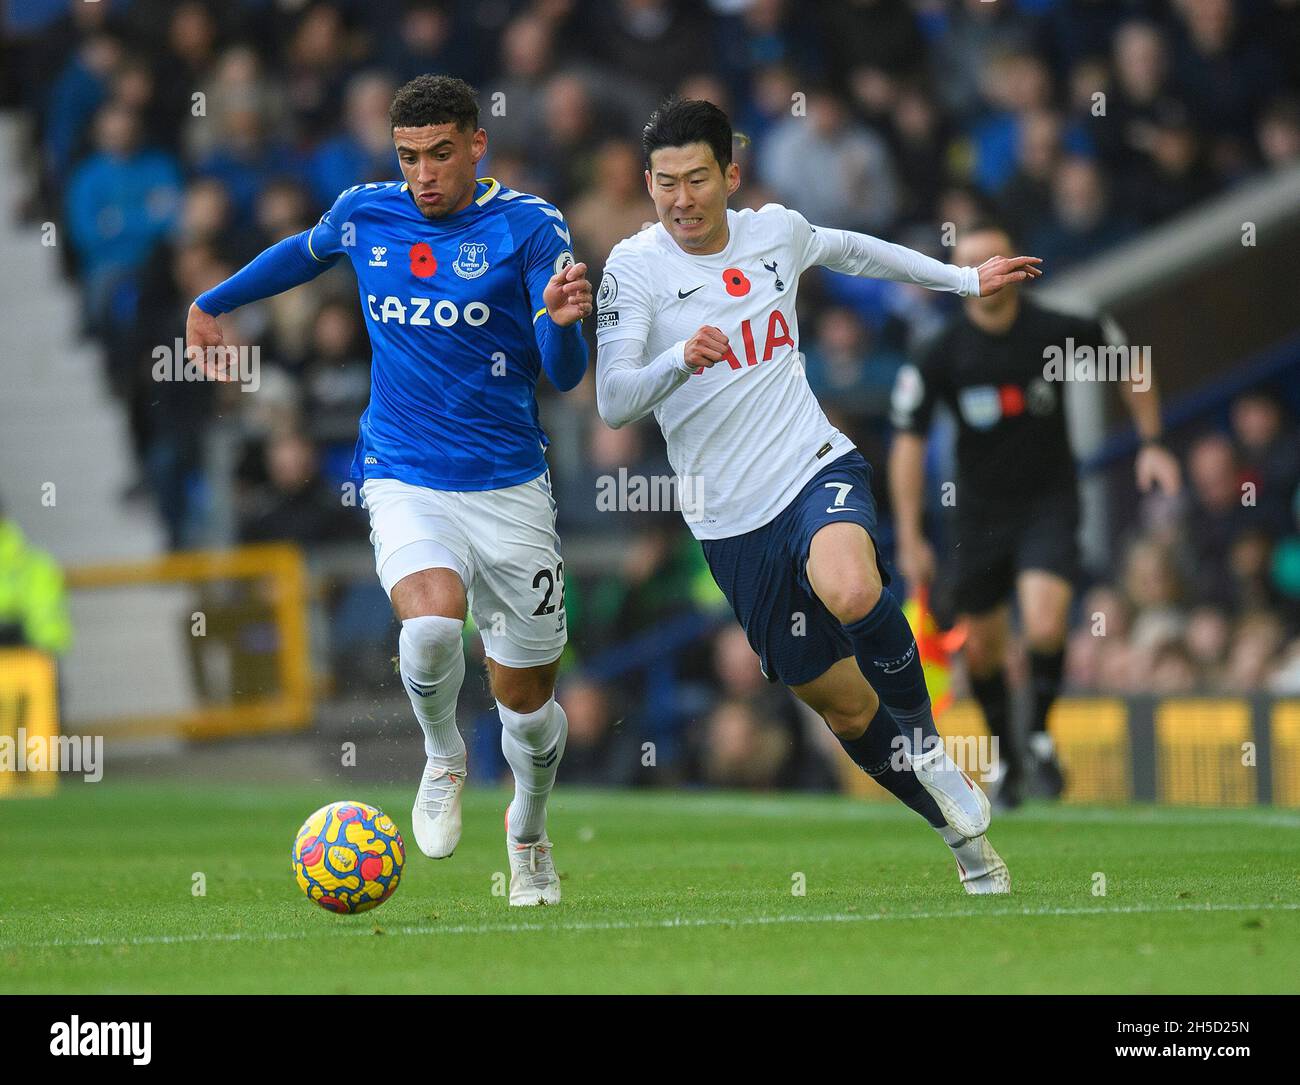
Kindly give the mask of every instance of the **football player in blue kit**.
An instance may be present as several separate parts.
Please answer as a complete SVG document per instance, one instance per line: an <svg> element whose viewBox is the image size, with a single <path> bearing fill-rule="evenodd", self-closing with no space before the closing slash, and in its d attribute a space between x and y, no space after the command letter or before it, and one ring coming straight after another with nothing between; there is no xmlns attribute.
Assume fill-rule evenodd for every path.
<svg viewBox="0 0 1300 1085"><path fill-rule="evenodd" d="M372 350L371 399L363 416L351 473L368 511L378 574L401 624L398 668L424 735L427 762L412 814L417 845L431 858L450 857L460 838L467 749L456 725L456 703L465 670L461 633L468 609L481 633L503 729L502 746L517 785L506 819L511 905L553 904L561 898L544 816L567 735L567 719L553 695L557 668L567 637L563 599L564 574L535 390L542 370L562 392L573 388L583 377L588 359L579 321L591 312L592 296L585 265L575 262L565 218L551 203L475 175L488 146L473 89L459 79L426 74L403 86L393 100L390 121L403 181L366 183L343 192L315 227L277 243L190 306L186 350L210 357L224 344L218 316L307 282L345 256L353 265Z"/></svg>

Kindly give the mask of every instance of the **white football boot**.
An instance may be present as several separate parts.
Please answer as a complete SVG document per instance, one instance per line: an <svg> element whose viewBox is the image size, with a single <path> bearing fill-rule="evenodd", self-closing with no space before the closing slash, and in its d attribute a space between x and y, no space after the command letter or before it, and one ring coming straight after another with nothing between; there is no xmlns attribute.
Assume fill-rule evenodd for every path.
<svg viewBox="0 0 1300 1085"><path fill-rule="evenodd" d="M561 899L560 880L554 866L551 843L544 833L538 841L531 843L516 843L509 838L509 807L505 817L508 856L511 870L509 900L510 906L556 905Z"/></svg>
<svg viewBox="0 0 1300 1085"><path fill-rule="evenodd" d="M465 772L456 773L429 761L426 766L412 812L412 823L415 839L421 851L430 858L439 859L451 856L459 842L462 828L461 795L465 780Z"/></svg>
<svg viewBox="0 0 1300 1085"><path fill-rule="evenodd" d="M966 892L972 895L1003 894L1010 892L1011 884L1008 868L984 834L973 839L967 839L951 848L958 866L960 879Z"/></svg>
<svg viewBox="0 0 1300 1085"><path fill-rule="evenodd" d="M932 750L911 759L911 765L920 783L935 801L948 824L965 838L979 838L988 830L991 817L990 803L983 791L950 758L941 742Z"/></svg>

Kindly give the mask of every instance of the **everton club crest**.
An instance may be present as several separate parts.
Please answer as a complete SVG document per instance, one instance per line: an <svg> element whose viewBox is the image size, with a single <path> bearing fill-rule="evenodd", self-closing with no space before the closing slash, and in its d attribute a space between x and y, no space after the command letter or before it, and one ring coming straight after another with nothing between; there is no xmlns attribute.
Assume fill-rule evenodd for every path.
<svg viewBox="0 0 1300 1085"><path fill-rule="evenodd" d="M486 243L473 243L467 242L460 245L459 254L453 263L453 269L458 276L467 279L475 279L487 271L489 266L486 256L487 247Z"/></svg>

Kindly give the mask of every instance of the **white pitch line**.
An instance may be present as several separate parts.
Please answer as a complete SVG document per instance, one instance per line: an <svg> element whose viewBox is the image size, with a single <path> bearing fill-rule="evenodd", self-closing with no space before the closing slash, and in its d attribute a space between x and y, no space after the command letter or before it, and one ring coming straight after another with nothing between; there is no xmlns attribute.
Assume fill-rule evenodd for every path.
<svg viewBox="0 0 1300 1085"><path fill-rule="evenodd" d="M1233 807L1220 809L1142 806L1124 809L1084 804L1073 805L1056 803L994 816L994 827L1026 822L1193 826L1244 825L1300 829L1300 812L1268 807ZM704 814L741 815L789 820L902 821L911 817L900 804L884 801L826 800L801 800L793 803L736 796L673 796L671 814ZM604 793L590 792L575 794L557 793L550 802L553 813L576 814L592 810L603 811L610 796ZM663 808L634 796L620 798L620 812L641 808L658 812Z"/></svg>
<svg viewBox="0 0 1300 1085"><path fill-rule="evenodd" d="M372 926L287 932L208 932L123 938L56 939L38 942L0 944L0 952L40 949L166 945L196 943L280 942L341 935L361 937L506 934L540 932L585 932L763 926L797 924L844 923L1001 917L1068 917L1116 915L1269 911L1300 911L1300 902L1283 903L1217 903L1174 905L1140 905L1111 907L966 909L939 912L795 914L764 916L687 918L673 917L658 920L598 921L492 924L448 926L412 926L383 928L380 936Z"/></svg>

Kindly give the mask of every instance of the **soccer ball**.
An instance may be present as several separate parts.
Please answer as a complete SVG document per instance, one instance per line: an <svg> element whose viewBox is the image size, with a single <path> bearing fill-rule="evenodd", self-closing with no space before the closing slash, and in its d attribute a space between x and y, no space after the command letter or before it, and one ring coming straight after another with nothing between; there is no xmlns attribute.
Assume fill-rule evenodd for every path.
<svg viewBox="0 0 1300 1085"><path fill-rule="evenodd" d="M292 850L293 869L299 886L309 899L331 912L348 914L366 911L384 902L395 892L399 884L405 857L404 843L394 822L377 808L362 802L345 801L329 804L312 814L297 833Z"/></svg>

